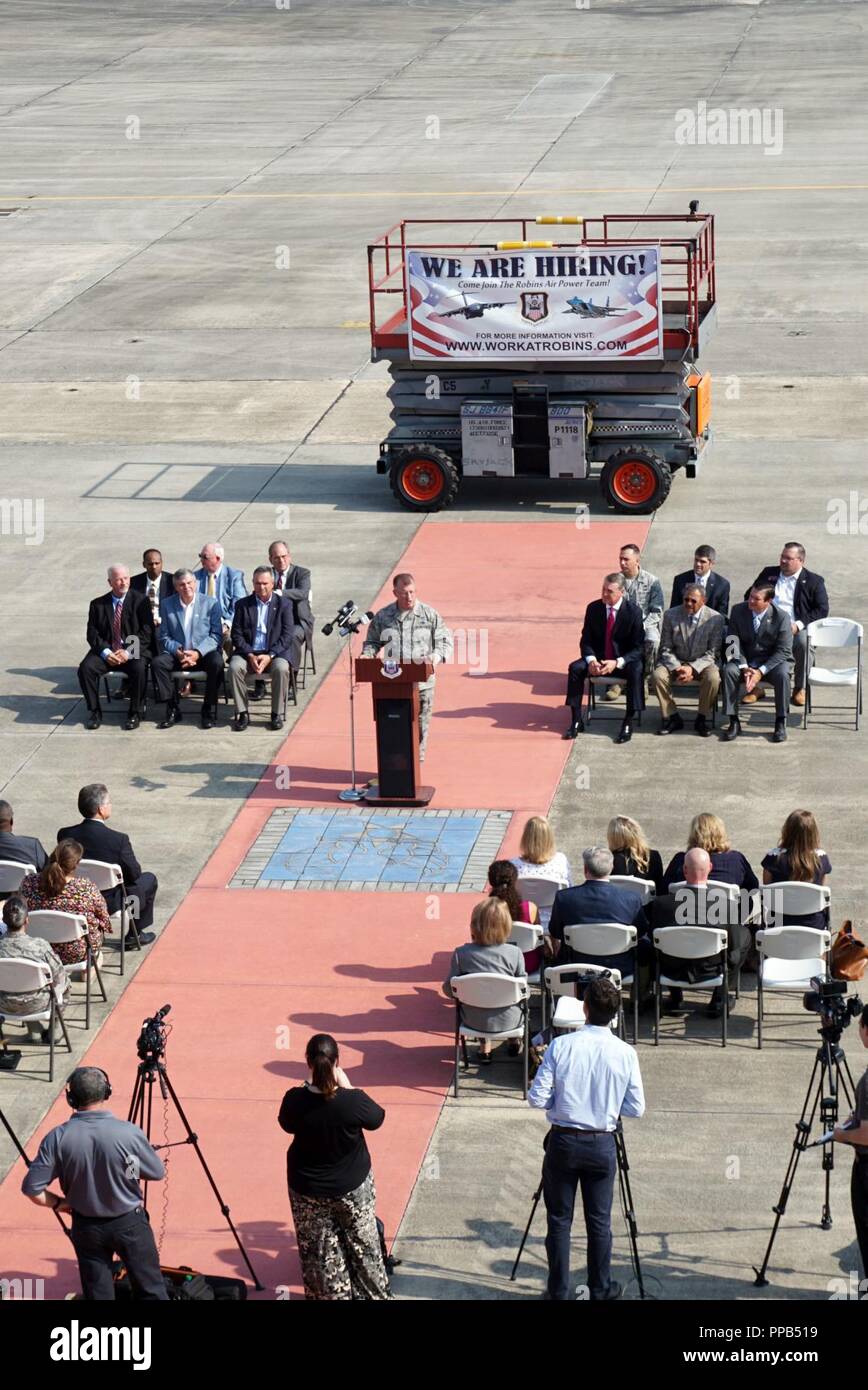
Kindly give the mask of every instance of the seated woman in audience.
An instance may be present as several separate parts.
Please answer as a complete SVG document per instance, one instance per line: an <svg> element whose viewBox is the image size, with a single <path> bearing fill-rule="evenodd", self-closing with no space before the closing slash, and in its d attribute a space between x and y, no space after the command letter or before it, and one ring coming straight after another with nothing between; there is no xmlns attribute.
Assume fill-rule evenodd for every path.
<svg viewBox="0 0 868 1390"><path fill-rule="evenodd" d="M488 879L491 897L499 899L505 903L510 913L511 921L535 925L539 923L539 910L534 903L521 900L517 887L518 875L514 862L507 860L498 860L491 864L488 871ZM543 953L542 945L531 951L523 953L526 973L531 974L539 968Z"/></svg>
<svg viewBox="0 0 868 1390"><path fill-rule="evenodd" d="M92 951L97 954L102 946L104 933L110 933L112 929L104 898L100 890L88 879L75 877L75 871L83 855L83 848L76 840L66 839L60 841L52 852L44 869L23 879L19 890L29 913L46 910L75 913L85 917ZM83 962L86 956L86 941L82 938L75 942L58 944L52 947L64 966Z"/></svg>
<svg viewBox="0 0 868 1390"><path fill-rule="evenodd" d="M443 989L447 997L452 998L451 979L456 976L482 972L502 974L519 978L527 977L523 957L518 947L508 941L512 925L512 917L505 903L496 898L490 897L475 905L471 915L470 931L471 941L453 952ZM516 1005L496 1010L470 1007L462 1010L465 1025L492 1032L505 1031L522 1026L522 1009ZM491 1063L490 1043L480 1038L480 1062ZM521 1052L519 1040L510 1040L509 1051L515 1056Z"/></svg>
<svg viewBox="0 0 868 1390"><path fill-rule="evenodd" d="M519 878L532 877L551 881L558 889L570 886L571 880L570 867L565 854L557 851L553 832L547 818L535 815L526 822L523 832L518 855L510 861L515 865ZM551 908L540 908L540 923L547 928Z"/></svg>
<svg viewBox="0 0 868 1390"><path fill-rule="evenodd" d="M724 823L719 817L710 813L701 813L694 817L691 823L687 847L705 849L710 856L712 867L710 878L715 881L734 884L744 890L751 891L758 888L758 880L747 858L741 853L731 847ZM684 881L683 864L686 850L676 854L669 863L664 876L664 891L669 892L672 884Z"/></svg>
<svg viewBox="0 0 868 1390"><path fill-rule="evenodd" d="M615 816L609 823L607 829L607 844L613 855L613 875L627 875L655 883L656 893L663 893L663 867L660 852L651 849L640 824L629 816Z"/></svg>
<svg viewBox="0 0 868 1390"><path fill-rule="evenodd" d="M16 959L48 965L57 1001L62 1005L70 983L61 963L49 944L40 938L28 936L26 928L28 917L27 908L21 896L13 895L3 903L2 916L5 935L0 940L0 960L7 961ZM12 1019L17 1015L37 1012L46 1008L49 1002L44 990L34 992L13 994L0 993L0 1013ZM49 1041L48 1029L35 1020L26 1022L27 1031L33 1038L39 1033L45 1042Z"/></svg>
<svg viewBox="0 0 868 1390"><path fill-rule="evenodd" d="M803 882L822 886L832 869L829 858L821 848L818 825L812 813L806 810L795 810L788 816L781 830L779 846L762 859L763 883L767 885L782 882ZM784 914L778 925L800 925L823 930L827 928L829 914L827 909L804 915Z"/></svg>

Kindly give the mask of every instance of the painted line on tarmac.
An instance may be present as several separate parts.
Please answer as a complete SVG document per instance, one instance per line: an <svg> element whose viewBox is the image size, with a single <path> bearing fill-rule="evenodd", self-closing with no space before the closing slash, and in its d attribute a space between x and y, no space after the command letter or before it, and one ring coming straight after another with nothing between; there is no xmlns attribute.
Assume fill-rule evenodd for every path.
<svg viewBox="0 0 868 1390"><path fill-rule="evenodd" d="M661 185L650 187L596 187L506 190L425 190L421 191L391 190L311 192L294 191L168 194L14 194L0 193L0 203L16 202L22 205L39 202L126 201L207 201L211 203L227 200L262 200L275 199L303 201L307 200L395 198L410 199L433 198L532 197L538 199L563 196L575 196L631 194L641 195L682 194L813 192L868 191L868 182L833 184L779 184L702 186L693 184L684 187Z"/></svg>

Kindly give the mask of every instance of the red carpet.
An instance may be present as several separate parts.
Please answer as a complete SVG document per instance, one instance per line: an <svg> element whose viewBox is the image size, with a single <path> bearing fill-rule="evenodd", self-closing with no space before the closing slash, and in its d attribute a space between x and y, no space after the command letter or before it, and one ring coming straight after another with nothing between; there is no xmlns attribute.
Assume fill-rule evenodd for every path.
<svg viewBox="0 0 868 1390"><path fill-rule="evenodd" d="M96 1040L87 1060L108 1070L115 1090L114 1113L125 1114L136 1068L135 1044L143 1019L169 1001L173 1028L167 1056L171 1079L269 1298L276 1287L299 1289L285 1181L286 1138L275 1124L282 1092L305 1077L305 1041L316 1030L335 1033L349 1077L387 1108L386 1124L371 1140L379 1207L390 1240L399 1224L432 1134L450 1077L452 1010L440 993L450 950L466 939L473 894L299 892L227 890L226 885L275 805L334 805L337 792L348 784L347 675L343 659L327 677L264 779L246 803ZM414 571L420 598L438 608L464 644L469 663L440 670L425 776L438 789L432 808L508 809L515 812L505 849L514 853L525 817L549 808L571 745L562 742L564 671L577 652L580 615L625 541L643 542L649 526L631 520L596 523L584 531L571 524L440 523L422 526L397 568ZM172 1149L162 1260L242 1276L245 1268L192 1149ZM19 1195L24 1166L18 1163L0 1189L0 1224L4 1233L4 1276L43 1277L50 1299L78 1286L73 1252L53 1218ZM360 781L376 770L369 693L362 689L356 707ZM150 1190L151 1219L158 1235L164 1218L161 1184ZM61 1098L29 1146L70 1112ZM164 1140L161 1100L156 1095L152 1142ZM277 766L289 769L290 791L275 791ZM167 1137L180 1140L182 1129L173 1113ZM488 669L472 674L486 648ZM374 607L391 600L388 588Z"/></svg>

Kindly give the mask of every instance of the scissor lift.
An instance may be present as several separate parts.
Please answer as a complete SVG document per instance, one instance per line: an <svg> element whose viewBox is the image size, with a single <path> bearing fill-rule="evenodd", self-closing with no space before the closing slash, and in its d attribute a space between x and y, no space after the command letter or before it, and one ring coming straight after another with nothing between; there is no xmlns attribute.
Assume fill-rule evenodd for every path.
<svg viewBox="0 0 868 1390"><path fill-rule="evenodd" d="M697 361L715 326L714 216L693 212L687 215L614 215L574 220L577 234L568 242L542 243L527 240L554 218L496 219L484 224L484 232L497 235L497 243L470 240L467 228L481 225L472 219L400 221L368 248L372 359L390 363L393 428L381 445L376 471L388 475L393 493L404 506L415 511L438 511L454 502L463 476L553 479L597 477L610 507L622 513L650 513L667 498L675 470L694 478L710 444L710 375L697 370ZM661 264L663 351L661 358L597 362L536 356L521 364L478 363L438 365L410 360L405 262L407 250L493 255L504 242L508 245L547 246L552 256L588 248L658 246Z"/></svg>

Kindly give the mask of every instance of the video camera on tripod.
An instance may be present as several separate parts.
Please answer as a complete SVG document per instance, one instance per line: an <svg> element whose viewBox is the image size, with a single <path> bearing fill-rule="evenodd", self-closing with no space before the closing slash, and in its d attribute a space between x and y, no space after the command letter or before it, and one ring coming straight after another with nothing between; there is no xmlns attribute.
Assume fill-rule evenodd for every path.
<svg viewBox="0 0 868 1390"><path fill-rule="evenodd" d="M153 1016L145 1019L137 1043L137 1054L141 1062L149 1068L156 1066L164 1055L167 1038L167 1028L163 1021L172 1008L168 1003Z"/></svg>
<svg viewBox="0 0 868 1390"><path fill-rule="evenodd" d="M340 636L346 637L359 631L362 625L370 623L375 615L369 610L363 613L359 612L354 600L348 600L341 606L333 619L322 627L321 632L326 636L330 636L336 627Z"/></svg>
<svg viewBox="0 0 868 1390"><path fill-rule="evenodd" d="M858 995L847 996L848 981L844 980L823 979L822 977L812 977L810 981L812 988L803 995L803 1006L805 1010L818 1014L822 1021L821 1033L825 1036L827 1030L832 1041L839 1041L842 1033L852 1020L862 1014L863 1004Z"/></svg>

